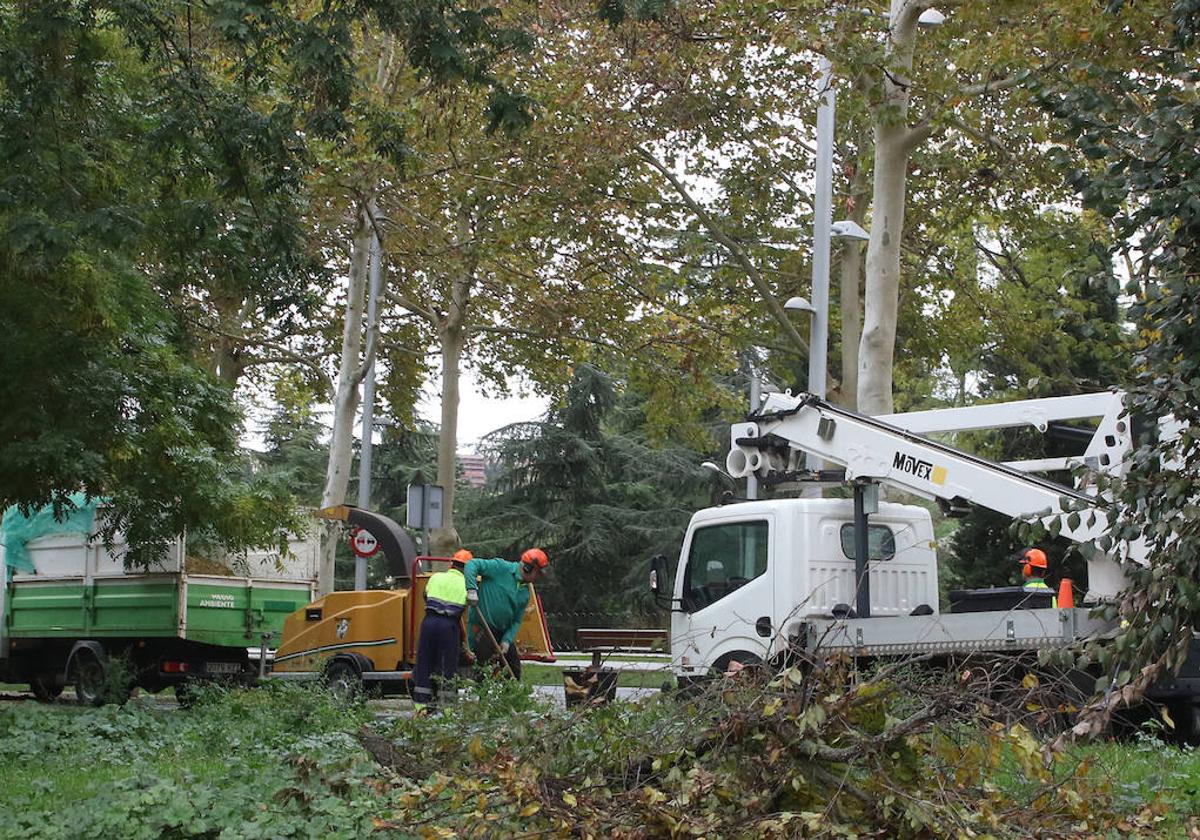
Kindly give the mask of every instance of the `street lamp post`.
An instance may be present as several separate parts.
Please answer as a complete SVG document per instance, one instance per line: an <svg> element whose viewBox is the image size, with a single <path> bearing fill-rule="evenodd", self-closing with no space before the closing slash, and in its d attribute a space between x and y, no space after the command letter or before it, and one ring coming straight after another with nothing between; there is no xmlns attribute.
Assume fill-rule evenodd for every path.
<svg viewBox="0 0 1200 840"><path fill-rule="evenodd" d="M749 387L751 412L756 414L760 410L761 400L761 383L757 373L751 362ZM746 499L753 500L758 499L758 485L757 476L752 472L747 476Z"/></svg>
<svg viewBox="0 0 1200 840"><path fill-rule="evenodd" d="M820 65L820 98L817 111L816 162L814 208L812 272L812 316L807 391L821 397L826 396L826 386L832 211L832 178L834 130L836 106L836 96L832 82L832 64L823 56ZM810 455L808 462L811 469L813 462Z"/></svg>

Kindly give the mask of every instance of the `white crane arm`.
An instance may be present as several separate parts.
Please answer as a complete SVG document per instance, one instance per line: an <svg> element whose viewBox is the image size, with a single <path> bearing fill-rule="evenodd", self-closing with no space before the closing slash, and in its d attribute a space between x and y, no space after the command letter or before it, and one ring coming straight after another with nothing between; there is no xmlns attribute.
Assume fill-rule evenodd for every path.
<svg viewBox="0 0 1200 840"><path fill-rule="evenodd" d="M812 395L771 394L754 421L731 426L732 447L726 463L730 474L739 477L755 473L762 478L797 470L802 452L845 468L847 480L864 479L890 485L925 498L938 499L955 506L968 502L1017 518L1041 519L1049 526L1057 520L1060 535L1085 544L1102 535L1108 526L1103 499L962 451L889 422L836 407ZM1108 427L1088 453L1117 468L1131 444L1129 424L1121 418ZM1098 597L1111 597L1123 588L1124 575L1113 558L1099 557L1089 561L1089 590ZM1130 559L1141 561L1140 552L1134 545ZM1076 516L1070 507L1080 508Z"/></svg>

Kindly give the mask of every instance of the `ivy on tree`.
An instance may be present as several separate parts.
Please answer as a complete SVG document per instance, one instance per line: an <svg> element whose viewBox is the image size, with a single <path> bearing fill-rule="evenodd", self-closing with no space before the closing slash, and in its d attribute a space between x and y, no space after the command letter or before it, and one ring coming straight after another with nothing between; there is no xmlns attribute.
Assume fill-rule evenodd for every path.
<svg viewBox="0 0 1200 840"><path fill-rule="evenodd" d="M1194 149L1200 122L1200 101L1196 99L1194 54L1200 18L1200 2L1176 2L1158 40L1145 47L1138 74L1111 73L1092 63L1082 67L1077 78L1047 80L1039 94L1045 107L1065 124L1088 163L1079 164L1066 147L1055 151L1087 205L1111 218L1122 241L1139 241L1140 262L1134 264L1127 291L1135 300L1130 312L1139 329L1140 346L1134 358L1127 406L1131 416L1155 425L1156 418L1172 417L1184 426L1179 437L1149 435L1136 446L1128 473L1113 485L1116 502L1108 515L1109 533L1098 541L1100 549L1120 552L1132 541L1145 540L1149 565L1126 564L1129 585L1112 611L1124 619L1119 637L1092 652L1105 671L1097 687L1105 691L1076 730L1081 734L1097 731L1117 707L1135 701L1155 681L1182 666L1192 647L1193 631L1200 623L1200 524L1194 492L1200 481L1200 330L1195 329L1200 310L1200 160Z"/></svg>

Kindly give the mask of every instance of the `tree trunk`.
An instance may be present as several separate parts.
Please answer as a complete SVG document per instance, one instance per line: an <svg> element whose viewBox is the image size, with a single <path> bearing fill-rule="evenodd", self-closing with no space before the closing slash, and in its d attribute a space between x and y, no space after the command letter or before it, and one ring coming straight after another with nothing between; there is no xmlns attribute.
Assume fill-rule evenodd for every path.
<svg viewBox="0 0 1200 840"><path fill-rule="evenodd" d="M848 239L843 242L843 251L839 262L841 333L841 405L852 410L857 408L859 355L862 326L862 276L864 260L864 244L859 240ZM866 199L868 190L861 160L857 165L851 183L847 218L861 225L865 222L868 203Z"/></svg>
<svg viewBox="0 0 1200 840"><path fill-rule="evenodd" d="M334 396L334 409L328 465L321 508L345 503L353 458L354 425L359 401L359 385L364 379L375 356L378 337L378 315L371 331L363 359L363 335L365 300L369 284L369 266L372 241L377 235L378 209L373 197L369 203L360 206L352 240L342 347ZM334 570L338 531L330 528L323 540L318 578L318 596L334 591ZM386 87L394 48L393 38L389 33L382 41L376 68L375 87L381 91ZM381 267L379 299L383 299L384 276ZM381 236L377 259L383 261L383 244ZM372 433L371 429L363 429L364 437Z"/></svg>
<svg viewBox="0 0 1200 840"><path fill-rule="evenodd" d="M441 327L442 376L441 423L439 433L437 467L438 482L443 488L443 526L431 533L431 545L434 552L445 555L453 552L459 546L459 537L454 522L455 483L457 474L457 425L460 397L461 358L465 342L465 315L475 280L476 262L473 251L470 208L462 207L459 212L456 241L468 249L461 272L452 282L446 315Z"/></svg>
<svg viewBox="0 0 1200 840"><path fill-rule="evenodd" d="M874 115L875 160L871 233L867 252L863 328L859 349L858 411L872 415L892 413L893 407L893 367L898 311L900 271L900 248L903 237L907 165L911 149L923 132L916 132L906 124L910 99L908 77L912 67L918 16L925 6L914 0L892 0L883 89L884 96Z"/></svg>
<svg viewBox="0 0 1200 840"><path fill-rule="evenodd" d="M243 313L250 308L244 300L226 295L214 295L211 301L216 319L216 330L210 345L211 353L208 363L209 369L217 379L229 386L231 390L235 389L246 367L245 358L245 342L236 338L244 332Z"/></svg>
<svg viewBox="0 0 1200 840"><path fill-rule="evenodd" d="M333 422L326 479L321 502L322 508L345 503L352 462L355 418L359 399L358 387L362 378L363 317L372 231L366 211L361 209L352 240L343 337L333 408ZM318 580L318 594L323 595L334 590L334 553L337 540L332 536L323 543Z"/></svg>
<svg viewBox="0 0 1200 840"><path fill-rule="evenodd" d="M457 549L459 540L453 517L457 468L457 424L460 395L461 358L464 342L464 336L461 324L445 327L441 335L442 370L441 423L439 431L437 461L437 482L444 488L443 505L443 526L431 533L431 547L434 552L446 555Z"/></svg>

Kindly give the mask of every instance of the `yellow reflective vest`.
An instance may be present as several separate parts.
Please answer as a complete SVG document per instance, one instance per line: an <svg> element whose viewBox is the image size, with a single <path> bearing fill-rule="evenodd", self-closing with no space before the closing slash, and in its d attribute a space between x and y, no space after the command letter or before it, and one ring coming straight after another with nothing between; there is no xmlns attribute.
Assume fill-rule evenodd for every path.
<svg viewBox="0 0 1200 840"><path fill-rule="evenodd" d="M1023 584L1023 591L1027 593L1044 592L1055 596L1054 590L1041 579L1032 579ZM1051 606L1057 608L1057 596L1052 597Z"/></svg>
<svg viewBox="0 0 1200 840"><path fill-rule="evenodd" d="M464 573L455 567L445 571L433 574L429 579L425 591L425 599L427 611L456 618L461 615L466 606L466 587Z"/></svg>

